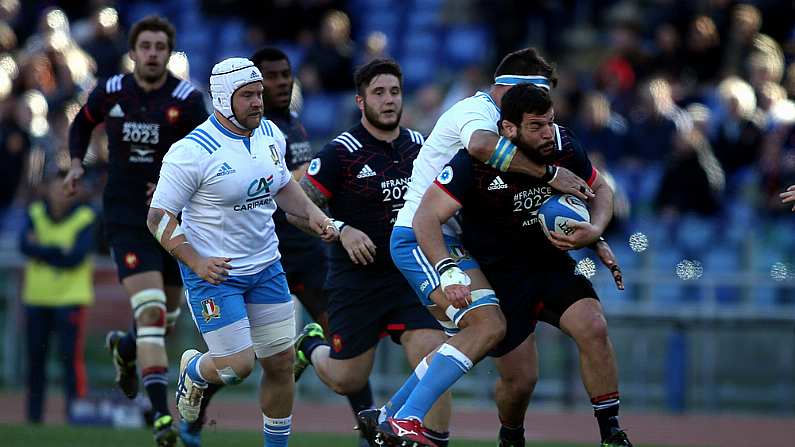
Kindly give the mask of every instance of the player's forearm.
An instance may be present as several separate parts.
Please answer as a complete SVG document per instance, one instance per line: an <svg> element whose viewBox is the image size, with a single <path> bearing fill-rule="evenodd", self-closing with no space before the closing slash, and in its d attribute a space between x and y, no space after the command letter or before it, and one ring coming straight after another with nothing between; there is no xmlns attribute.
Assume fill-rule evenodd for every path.
<svg viewBox="0 0 795 447"><path fill-rule="evenodd" d="M319 235L312 229L308 219L300 217L287 213L285 213L287 221L291 224L296 227L300 230L312 236L318 237Z"/></svg>
<svg viewBox="0 0 795 447"><path fill-rule="evenodd" d="M191 268L200 257L200 256L189 243L180 226L175 214L165 210L157 208L150 208L147 218L147 227L150 232L167 252Z"/></svg>
<svg viewBox="0 0 795 447"><path fill-rule="evenodd" d="M275 197L277 204L286 214L305 219L309 219L311 215L323 214L319 207L311 201L304 191L295 180L291 178L287 185L281 189Z"/></svg>
<svg viewBox="0 0 795 447"><path fill-rule="evenodd" d="M440 219L432 212L421 206L417 211L413 219L412 226L422 252L425 255L433 266L439 261L450 256L447 250L442 231Z"/></svg>
<svg viewBox="0 0 795 447"><path fill-rule="evenodd" d="M78 159L81 163L88 149L93 130L97 125L85 117L85 113L82 108L75 118L69 130L69 148L70 156L73 160Z"/></svg>
<svg viewBox="0 0 795 447"><path fill-rule="evenodd" d="M613 217L613 209L614 193L611 187L600 176L593 186L595 197L591 199L590 208L591 224L598 229L600 234L604 232Z"/></svg>
<svg viewBox="0 0 795 447"><path fill-rule="evenodd" d="M475 132L472 136L467 150L473 157L484 163L497 168L503 171L517 172L537 178L542 178L546 172L546 166L538 164L532 161L519 151L515 147L511 148L512 144L509 141L501 140L499 135L484 130Z"/></svg>

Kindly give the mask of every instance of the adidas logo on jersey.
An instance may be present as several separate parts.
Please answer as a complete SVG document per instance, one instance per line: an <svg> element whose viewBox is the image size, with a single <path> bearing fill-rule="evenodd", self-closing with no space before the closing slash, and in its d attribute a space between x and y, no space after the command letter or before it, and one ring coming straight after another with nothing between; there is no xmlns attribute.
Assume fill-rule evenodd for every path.
<svg viewBox="0 0 795 447"><path fill-rule="evenodd" d="M119 104L116 104L109 112L107 116L120 118L125 116L125 115L122 109Z"/></svg>
<svg viewBox="0 0 795 447"><path fill-rule="evenodd" d="M232 174L236 172L228 163L224 162L220 167L216 175L218 177L227 175Z"/></svg>
<svg viewBox="0 0 795 447"><path fill-rule="evenodd" d="M356 177L360 179L363 178L369 177L376 176L376 174L366 163L363 168L361 170L357 175Z"/></svg>
<svg viewBox="0 0 795 447"><path fill-rule="evenodd" d="M497 176L489 185L487 188L490 192L492 190L507 189L508 185L502 180L500 176Z"/></svg>

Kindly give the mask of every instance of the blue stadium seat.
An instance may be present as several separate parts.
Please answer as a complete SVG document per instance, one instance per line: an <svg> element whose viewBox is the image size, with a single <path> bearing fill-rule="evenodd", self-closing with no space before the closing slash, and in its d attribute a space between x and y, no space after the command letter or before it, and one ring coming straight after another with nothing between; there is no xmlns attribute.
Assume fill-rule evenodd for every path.
<svg viewBox="0 0 795 447"><path fill-rule="evenodd" d="M725 247L715 247L705 252L705 257L702 261L704 265L705 275L711 276L718 275L729 275L741 270L741 264L738 252ZM716 288L717 302L727 304L732 303L734 304L739 303L741 295L739 286L729 285L718 285Z"/></svg>
<svg viewBox="0 0 795 447"><path fill-rule="evenodd" d="M350 100L350 94L315 94L305 96L301 119L303 124L309 134L314 139L329 139L335 131L339 130L340 125L345 126L340 120L348 118L347 108L344 105L343 100Z"/></svg>
<svg viewBox="0 0 795 447"><path fill-rule="evenodd" d="M485 27L477 26L461 26L452 28L448 32L445 44L445 58L448 63L455 67L460 67L480 63L484 61L487 55L487 50L489 39L488 33Z"/></svg>
<svg viewBox="0 0 795 447"><path fill-rule="evenodd" d="M410 92L412 90L434 80L437 73L438 66L434 63L434 60L422 55L410 54L406 54L400 61L403 71L405 88Z"/></svg>
<svg viewBox="0 0 795 447"><path fill-rule="evenodd" d="M684 281L680 280L676 275L676 266L684 257L683 253L674 247L667 245L661 245L653 248L650 254L651 258L651 266L656 276L661 279L668 281L666 282L654 285L651 292L652 300L655 304L664 306L678 302L682 297L682 288Z"/></svg>
<svg viewBox="0 0 795 447"><path fill-rule="evenodd" d="M148 15L154 14L165 15L165 12L159 3L151 2L141 2L128 5L126 20L131 24L139 20Z"/></svg>
<svg viewBox="0 0 795 447"><path fill-rule="evenodd" d="M678 222L676 230L676 242L679 247L690 253L695 253L707 251L713 245L716 240L715 234L717 229L717 226L715 221L695 216L683 216Z"/></svg>
<svg viewBox="0 0 795 447"><path fill-rule="evenodd" d="M437 52L438 40L434 34L430 32L417 32L406 35L403 40L403 50L405 55L415 55L425 57L429 59L433 59Z"/></svg>

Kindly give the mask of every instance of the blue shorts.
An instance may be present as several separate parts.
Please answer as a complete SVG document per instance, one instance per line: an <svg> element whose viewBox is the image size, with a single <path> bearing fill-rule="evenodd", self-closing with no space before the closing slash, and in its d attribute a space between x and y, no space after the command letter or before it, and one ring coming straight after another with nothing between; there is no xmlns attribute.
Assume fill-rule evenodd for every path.
<svg viewBox="0 0 795 447"><path fill-rule="evenodd" d="M391 234L390 249L393 261L404 276L424 305L428 306L433 304L429 297L432 292L440 285L440 280L433 266L421 251L412 228L395 226ZM471 257L457 238L444 235L444 239L452 259L456 261L462 270L479 269L478 263Z"/></svg>
<svg viewBox="0 0 795 447"><path fill-rule="evenodd" d="M284 272L280 262L276 261L258 273L250 275L229 276L227 280L218 285L213 285L197 276L190 268L180 262L180 268L184 284L186 297L198 329L203 334L223 328L241 320L249 318L247 306L266 304L279 304L291 302L291 297Z"/></svg>

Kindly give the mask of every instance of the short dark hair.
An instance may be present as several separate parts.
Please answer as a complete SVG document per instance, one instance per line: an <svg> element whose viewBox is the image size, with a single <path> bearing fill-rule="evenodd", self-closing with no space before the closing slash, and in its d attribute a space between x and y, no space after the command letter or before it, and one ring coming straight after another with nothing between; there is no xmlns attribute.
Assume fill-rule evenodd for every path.
<svg viewBox="0 0 795 447"><path fill-rule="evenodd" d="M258 67L262 62L267 61L277 61L286 60L291 67L291 63L287 55L281 50L277 48L273 47L263 47L255 52L249 59Z"/></svg>
<svg viewBox="0 0 795 447"><path fill-rule="evenodd" d="M521 125L524 114L542 115L548 112L552 105L551 99L547 90L536 86L532 84L518 84L510 88L503 96L501 102L501 112L500 121L506 120L518 126Z"/></svg>
<svg viewBox="0 0 795 447"><path fill-rule="evenodd" d="M354 84L359 95L363 96L367 87L376 76L384 74L394 75L398 80L401 86L403 80L401 68L397 62L391 59L375 59L357 68L354 74Z"/></svg>
<svg viewBox="0 0 795 447"><path fill-rule="evenodd" d="M134 51L138 36L145 31L164 32L167 36L167 42L170 52L174 49L175 45L176 31L173 25L164 17L156 15L149 15L134 23L130 31L128 41L130 49Z"/></svg>
<svg viewBox="0 0 795 447"><path fill-rule="evenodd" d="M535 48L531 47L510 53L504 57L498 66L495 72L495 77L502 75L522 75L524 76L537 75L543 76L549 79L551 88L557 86L557 79L554 72L554 67L549 63L539 54Z"/></svg>

